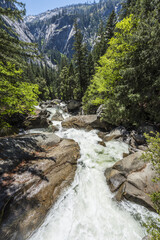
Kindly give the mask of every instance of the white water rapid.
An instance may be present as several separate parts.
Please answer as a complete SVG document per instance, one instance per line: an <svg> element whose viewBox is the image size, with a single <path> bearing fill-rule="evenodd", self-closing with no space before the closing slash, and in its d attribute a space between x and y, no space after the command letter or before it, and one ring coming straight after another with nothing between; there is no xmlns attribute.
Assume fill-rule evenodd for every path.
<svg viewBox="0 0 160 240"><path fill-rule="evenodd" d="M142 223L145 222L148 217L155 215L143 207L125 201L122 203L118 203L113 200L114 195L110 191L106 183L104 172L106 168L111 166L122 157L123 152L128 152L128 146L124 143L116 141L113 141L106 143L106 148L98 144L99 138L95 129L89 132L82 130L73 129L65 130L60 126L60 122L53 122L60 127L59 131L55 133L61 137L74 139L79 144L81 151L81 157L78 161L78 165L75 180L69 188L63 192L59 199L49 212L44 222L39 229L38 228L29 240L142 240L146 233Z"/></svg>

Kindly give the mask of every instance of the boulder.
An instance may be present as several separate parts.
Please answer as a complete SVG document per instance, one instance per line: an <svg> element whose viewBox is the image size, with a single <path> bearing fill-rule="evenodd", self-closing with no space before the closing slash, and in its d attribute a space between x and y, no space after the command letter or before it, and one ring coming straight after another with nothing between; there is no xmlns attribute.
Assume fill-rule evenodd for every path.
<svg viewBox="0 0 160 240"><path fill-rule="evenodd" d="M105 173L106 179L109 184L110 190L113 192L115 192L121 185L123 183L127 180L126 179L124 175L118 171L114 169L109 169L109 171L105 171Z"/></svg>
<svg viewBox="0 0 160 240"><path fill-rule="evenodd" d="M126 136L128 133L126 129L122 126L120 126L114 129L108 134L104 137L104 141L109 141L114 139L118 139L118 138Z"/></svg>
<svg viewBox="0 0 160 240"><path fill-rule="evenodd" d="M102 141L104 141L106 136L106 132L99 131L97 134L99 137L100 139L101 137Z"/></svg>
<svg viewBox="0 0 160 240"><path fill-rule="evenodd" d="M1 173L0 186L1 184L0 201L0 214L1 218L0 225L0 231L1 239L11 240L15 240L19 239L23 240L29 237L32 232L40 225L51 207L53 205L64 188L70 185L74 178L76 169L77 161L80 155L79 145L73 140L61 140L55 137L55 141L54 144L50 134L47 141L41 136L36 136L36 139L31 141L29 137L25 139L24 137L20 138L17 144L17 152L12 152L15 154L11 154L7 160L5 156L7 156L9 151L5 154L4 152L8 149L3 149L3 155L0 151L0 161L5 163L6 160L15 162L18 158L17 164L12 166L9 172L5 170ZM15 142L15 138L9 140L8 144L11 150ZM25 152L25 149L29 152L26 154L19 154L19 151ZM1 140L1 146L5 143ZM29 158L25 157L30 154Z"/></svg>
<svg viewBox="0 0 160 240"><path fill-rule="evenodd" d="M153 134L154 136L154 132L155 134L157 130L158 132L158 128L156 126L152 125L144 125L140 126L135 132L135 130L131 131L130 136L130 140L129 144L133 147L139 148L139 145L143 146L142 145L146 146L146 139L144 135L144 133L146 133L152 136Z"/></svg>
<svg viewBox="0 0 160 240"><path fill-rule="evenodd" d="M143 151L139 151L135 153L128 156L114 164L112 168L107 169L105 172L106 180L109 185L111 191L113 192L117 191L115 198L119 201L123 199L124 198L128 200L144 206L148 208L150 210L155 211L154 205L153 204L149 195L155 192L160 191L160 186L157 182L153 182L152 179L156 177L156 173L153 169L153 166L149 163L145 162L141 159L139 159Z"/></svg>
<svg viewBox="0 0 160 240"><path fill-rule="evenodd" d="M50 112L45 109L44 110L40 110L36 111L36 115L31 115L27 117L24 123L26 128L26 129L39 128L45 128L50 127L48 126L52 124L51 123L48 119L49 115L50 117Z"/></svg>
<svg viewBox="0 0 160 240"><path fill-rule="evenodd" d="M51 132L55 132L59 130L60 129L56 126L52 125L49 127L49 131Z"/></svg>
<svg viewBox="0 0 160 240"><path fill-rule="evenodd" d="M80 106L81 106L81 102L74 100L72 100L70 101L69 102L67 105L67 108L69 112L73 112L79 110Z"/></svg>
<svg viewBox="0 0 160 240"><path fill-rule="evenodd" d="M62 122L62 126L65 128L75 128L79 129L84 128L88 130L94 129L95 128L100 129L104 129L106 126L105 122L103 122L96 116L98 115L82 115L80 116L73 116L66 119Z"/></svg>
<svg viewBox="0 0 160 240"><path fill-rule="evenodd" d="M132 131L130 135L132 139L133 138L135 142L134 144L137 145L142 145L146 143L146 141L144 135L141 133L135 132L137 131Z"/></svg>
<svg viewBox="0 0 160 240"><path fill-rule="evenodd" d="M56 110L55 114L52 116L51 120L54 121L63 121L64 119L62 115L63 114L59 112L61 111Z"/></svg>
<svg viewBox="0 0 160 240"><path fill-rule="evenodd" d="M102 146L106 147L105 143L102 141L98 141L98 144Z"/></svg>
<svg viewBox="0 0 160 240"><path fill-rule="evenodd" d="M143 162L145 161L139 159L142 154L142 151L139 151L135 153L128 156L121 160L117 162L113 165L113 169L115 169L119 171L119 172L123 172L123 174L127 177L129 173L137 171L139 171L145 167L146 166L146 162Z"/></svg>

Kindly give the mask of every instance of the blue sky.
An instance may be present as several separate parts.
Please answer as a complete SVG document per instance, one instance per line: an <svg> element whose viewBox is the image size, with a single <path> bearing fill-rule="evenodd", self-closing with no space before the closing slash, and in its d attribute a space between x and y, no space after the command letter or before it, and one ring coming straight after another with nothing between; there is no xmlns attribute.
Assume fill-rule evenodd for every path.
<svg viewBox="0 0 160 240"><path fill-rule="evenodd" d="M89 2L89 3L95 1L93 0L61 0L22 0L20 1L26 4L26 10L27 10L26 14L29 15L35 15L43 12L49 10L59 7L60 7L72 4L82 3ZM98 0L96 0L97 3Z"/></svg>

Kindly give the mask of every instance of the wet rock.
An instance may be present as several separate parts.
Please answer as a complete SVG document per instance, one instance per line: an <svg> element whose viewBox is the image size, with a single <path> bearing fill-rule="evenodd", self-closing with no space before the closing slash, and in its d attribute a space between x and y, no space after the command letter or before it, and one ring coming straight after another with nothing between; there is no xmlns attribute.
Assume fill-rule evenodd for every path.
<svg viewBox="0 0 160 240"><path fill-rule="evenodd" d="M105 147L106 146L104 142L102 141L98 141L98 145L99 143L100 145Z"/></svg>
<svg viewBox="0 0 160 240"><path fill-rule="evenodd" d="M60 129L56 126L52 125L50 128L51 131L54 132L58 131Z"/></svg>
<svg viewBox="0 0 160 240"><path fill-rule="evenodd" d="M123 137L128 133L126 129L124 127L120 126L114 129L108 134L104 137L104 141L109 141L115 139L119 139L117 138Z"/></svg>
<svg viewBox="0 0 160 240"><path fill-rule="evenodd" d="M97 134L99 137L100 138L104 141L105 139L106 133L104 132L99 131Z"/></svg>
<svg viewBox="0 0 160 240"><path fill-rule="evenodd" d="M137 149L138 147L138 145L135 139L131 136L130 141L129 143L132 148Z"/></svg>
<svg viewBox="0 0 160 240"><path fill-rule="evenodd" d="M53 144L46 143L46 138L43 142L43 137L36 136L36 141L31 141L23 138L18 141L19 146L21 140L21 147L27 142L26 145L28 152L34 151L34 155L30 154L30 158L26 158L25 155L20 155L19 152L10 155L10 161L15 161L17 156L19 160L18 164L8 171L1 174L0 185L1 185L0 200L0 213L1 215L0 232L1 239L11 240L15 240L19 239L24 240L41 224L49 209L54 204L62 190L73 181L76 169L77 161L79 157L79 146L75 141L67 139L68 140L57 141ZM1 161L5 160L4 154L0 156ZM6 152L4 148L3 153ZM52 138L48 138L52 141ZM12 143L15 143L14 139ZM15 155L12 158L11 155ZM11 142L7 144L11 144Z"/></svg>
<svg viewBox="0 0 160 240"><path fill-rule="evenodd" d="M57 144L61 141L60 137L53 133L49 133L47 132L44 134L40 134L26 135L26 137L28 137L30 139L35 139L38 146L43 147L52 147Z"/></svg>
<svg viewBox="0 0 160 240"><path fill-rule="evenodd" d="M124 173L121 173L118 171L114 169L112 170L111 168L110 171L105 171L105 176L108 183L110 187L110 190L113 192L115 192L122 184L123 183L127 180L126 179L122 174Z"/></svg>
<svg viewBox="0 0 160 240"><path fill-rule="evenodd" d="M62 126L65 128L75 128L79 129L84 128L90 130L95 128L100 129L104 129L106 126L105 122L103 122L96 116L98 115L82 115L80 116L76 116L70 117L66 119L62 122Z"/></svg>
<svg viewBox="0 0 160 240"><path fill-rule="evenodd" d="M152 179L156 177L156 173L153 169L153 166L149 163L144 162L143 160L139 158L143 152L139 151L135 153L128 156L114 164L114 166L105 171L106 180L109 185L111 191L113 192L117 191L116 196L115 196L118 201L122 200L124 198L128 200L144 206L146 207L150 210L155 211L154 206L151 200L149 195L155 192L160 191L160 185L157 183L152 181Z"/></svg>
<svg viewBox="0 0 160 240"><path fill-rule="evenodd" d="M56 110L55 114L53 115L51 120L54 121L63 121L64 119L62 115L63 114L59 112L61 111Z"/></svg>

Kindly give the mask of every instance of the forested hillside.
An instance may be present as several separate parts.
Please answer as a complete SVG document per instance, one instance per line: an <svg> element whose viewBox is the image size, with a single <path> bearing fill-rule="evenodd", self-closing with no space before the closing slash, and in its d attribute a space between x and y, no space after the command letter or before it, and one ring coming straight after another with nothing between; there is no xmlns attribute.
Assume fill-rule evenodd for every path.
<svg viewBox="0 0 160 240"><path fill-rule="evenodd" d="M20 42L24 41L29 43L34 42L38 43L37 55L41 54L41 58L32 60L24 56L23 63L24 61L22 78L34 84L38 84L40 93L38 95L39 99L43 100L53 98L60 98L64 100L76 99L79 100L83 97L84 93L90 82L91 77L94 73L94 63L96 63L101 55L105 53L108 39L110 36L105 35L103 29L104 27L107 34L114 34L109 32L106 27L106 22L113 9L119 10L118 9L120 1L101 1L97 4L86 4L74 5L58 9L52 10L37 16L28 16L25 21L29 28L28 30L24 22L19 18L14 20L7 15L4 11L17 12L17 6L15 1L4 1L0 3L2 14L2 23L14 32L14 38L18 38ZM115 24L116 18L114 11L109 21L112 21L111 32L112 32ZM65 55L64 45L68 50L68 55L72 56L72 60ZM65 35L63 33L68 26L72 30ZM57 68L53 68L51 64L49 64L48 57ZM63 48L58 48L58 44L63 45ZM57 27L54 32L53 26ZM90 53L92 49L94 53ZM29 29L32 31L29 33ZM56 40L54 37L56 34Z"/></svg>
<svg viewBox="0 0 160 240"><path fill-rule="evenodd" d="M121 1L101 1L97 4L86 4L71 6L54 10L48 12L34 17L32 16L26 18L26 22L35 38L38 41L39 49L51 59L52 63L57 65L56 69L50 68L45 60L32 60L27 52L28 47L34 51L35 46L22 42L17 34L12 32L12 28L4 20L4 15L12 19L17 19L22 18L22 11L20 16L15 15L20 12L13 6L14 2L12 0L12 9L7 8L8 6L1 3L1 30L4 35L13 40L7 40L6 45L1 41L2 49L2 57L6 56L8 59L2 62L2 70L7 63L7 70L15 67L16 75L22 78L22 82L37 84L39 88L38 98L43 100L51 98L59 98L66 101L71 99L80 100L83 98L83 108L86 113L94 113L101 104L104 104L103 109L102 118L109 123L116 125L122 124L127 126L138 124L145 121L158 122L159 118L157 111L160 107L159 81L160 51L159 39L160 33L159 4L158 0L150 1L145 0L129 1L125 3L121 3L123 7L118 15L114 11ZM60 37L59 33L64 29L64 22L68 24L72 29L72 42L69 46L73 45L69 54L73 51L72 59L60 53L56 44L61 44L66 40L65 36ZM56 31L57 40L52 36L56 33L49 28L54 26L58 27ZM17 45L19 50L11 56L13 51L13 44ZM1 98L1 102L7 102L6 98ZM14 58L14 65L9 66ZM17 60L13 55L18 54ZM5 1L8 5L11 1ZM54 39L51 45L49 41ZM65 53L65 50L61 49L61 52ZM27 46L24 51L23 45ZM20 64L17 68L18 61Z"/></svg>
<svg viewBox="0 0 160 240"><path fill-rule="evenodd" d="M56 63L59 52L66 55L70 58L73 54L74 30L74 25L75 19L77 19L79 27L83 35L83 40L87 45L88 49L92 49L95 42L96 36L100 22L102 21L105 23L112 11L115 10L118 12L121 6L120 3L124 1L121 0L102 0L98 3L84 4L80 4L68 6L61 8L50 10L41 14L34 16L29 16L25 18L25 22L28 27L39 45L39 49L46 54L47 54L51 61Z"/></svg>
<svg viewBox="0 0 160 240"><path fill-rule="evenodd" d="M4 127L8 127L8 123L7 119L14 114L19 113L33 112L33 105L37 103L36 99L37 99L39 93L38 89L38 85L32 84L29 78L23 78L23 72L26 65L25 59L34 59L37 55L37 50L35 45L23 42L18 39L17 34L13 31L11 27L6 24L2 16L6 16L13 20L22 19L24 12L24 5L20 3L16 3L21 10L17 10L17 8L4 8L0 7L0 128ZM15 1L11 1L14 3Z"/></svg>
<svg viewBox="0 0 160 240"><path fill-rule="evenodd" d="M89 113L95 110L102 104L104 104L102 117L109 123L119 125L132 125L141 123L147 121L156 122L160 122L160 116L157 111L160 109L160 30L160 2L156 0L153 1L141 0L127 2L122 9L119 21L116 25L114 36L110 39L106 53L100 58L99 64L83 99L84 110Z"/></svg>

